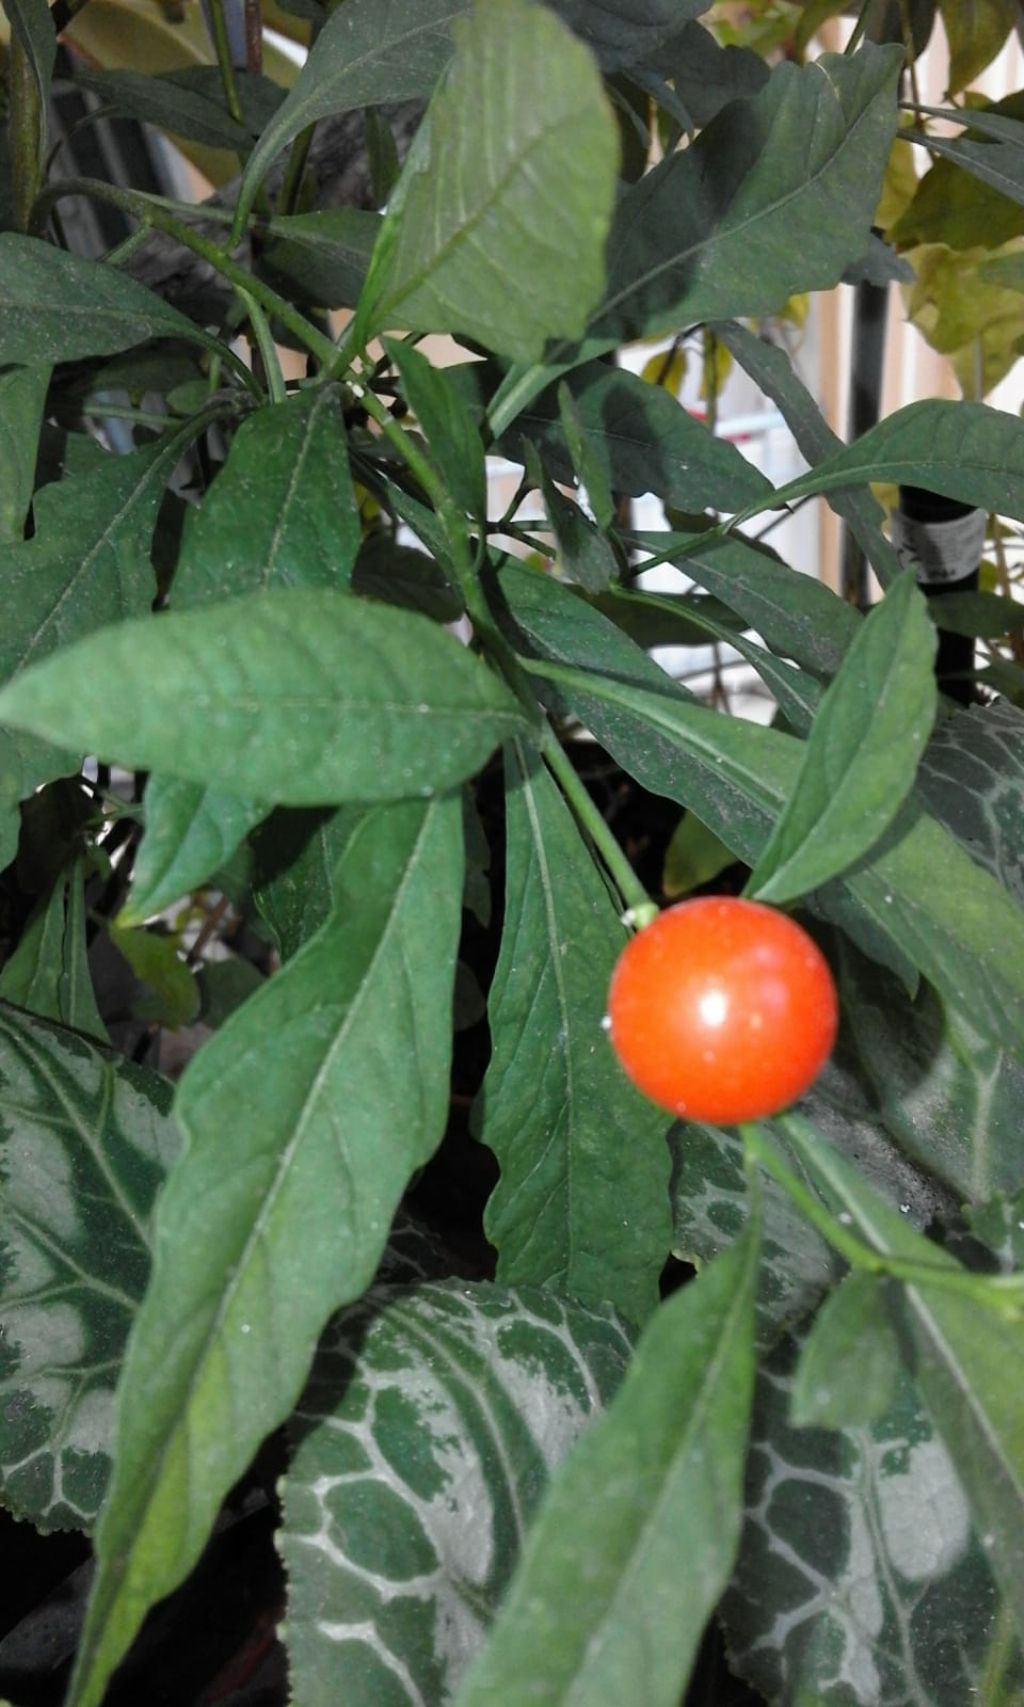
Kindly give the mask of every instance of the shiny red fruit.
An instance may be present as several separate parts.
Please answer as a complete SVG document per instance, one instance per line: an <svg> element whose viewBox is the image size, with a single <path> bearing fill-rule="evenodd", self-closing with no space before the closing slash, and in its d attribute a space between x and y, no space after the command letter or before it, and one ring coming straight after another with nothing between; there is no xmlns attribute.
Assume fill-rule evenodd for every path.
<svg viewBox="0 0 1024 1707"><path fill-rule="evenodd" d="M729 1125L778 1113L807 1090L827 1060L834 1043L838 1020L837 992L827 962L809 935L788 916L758 902L728 897L704 897L670 907L633 938L622 953L612 977L608 1001L611 1041L626 1073L649 1098L680 1117Z"/></svg>

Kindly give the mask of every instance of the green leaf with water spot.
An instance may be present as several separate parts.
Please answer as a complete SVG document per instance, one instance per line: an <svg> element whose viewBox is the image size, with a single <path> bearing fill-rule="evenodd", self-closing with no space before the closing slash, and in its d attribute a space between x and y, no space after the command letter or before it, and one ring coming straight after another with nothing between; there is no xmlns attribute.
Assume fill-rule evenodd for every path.
<svg viewBox="0 0 1024 1707"><path fill-rule="evenodd" d="M419 132L392 197L359 309L358 322L362 338L389 327L461 333L519 361L539 358L546 337L578 337L604 282L603 250L613 203L618 152L617 128L592 56L548 10L528 0L491 0L455 26L456 56Z"/></svg>
<svg viewBox="0 0 1024 1707"><path fill-rule="evenodd" d="M624 1077L602 1030L607 984L627 937L608 891L563 799L537 757L517 744L506 749L506 894L502 946L487 1007L493 1052L476 1110L476 1133L497 1155L502 1174L484 1213L487 1235L498 1251L497 1279L505 1285L544 1284L587 1302L611 1301L637 1321L652 1309L670 1238L666 1117L639 1095Z"/></svg>
<svg viewBox="0 0 1024 1707"><path fill-rule="evenodd" d="M429 1158L442 1136L448 1109L452 994L462 892L461 805L458 795L370 811L347 845L337 876L337 904L318 934L233 1016L188 1066L175 1105L188 1147L160 1197L153 1276L133 1337L119 1398L121 1429L115 1478L97 1535L99 1565L70 1698L79 1707L94 1707L149 1607L182 1580L198 1557L222 1500L268 1432L289 1416L308 1373L318 1335L330 1313L361 1295L377 1266L397 1204L412 1172Z"/></svg>
<svg viewBox="0 0 1024 1707"><path fill-rule="evenodd" d="M754 1376L753 1326L758 1247L754 1226L725 1255L664 1303L651 1319L616 1398L570 1455L541 1506L487 1648L457 1697L459 1707L484 1707L500 1697L505 1707L585 1701L595 1707L618 1707L634 1693L642 1654L644 1695L649 1707L678 1707L705 1624L730 1576L741 1527L743 1474Z"/></svg>
<svg viewBox="0 0 1024 1707"><path fill-rule="evenodd" d="M119 624L62 651L60 657L24 673L0 692L0 720L54 740L71 742L121 764L227 789L249 799L298 805L404 798L449 787L477 770L498 743L525 725L525 714L492 669L424 617L335 592L290 588L250 594L192 611Z"/></svg>
<svg viewBox="0 0 1024 1707"><path fill-rule="evenodd" d="M0 1366L0 1496L8 1508L42 1528L92 1528L108 1482L112 1449L115 1387L127 1334L145 1288L150 1263L152 1206L155 1194L180 1147L170 1114L171 1086L156 1075L110 1056L81 1037L0 1005L0 1302L5 1330Z"/></svg>
<svg viewBox="0 0 1024 1707"><path fill-rule="evenodd" d="M283 1523L277 1539L288 1577L287 1631L292 1687L307 1707L334 1707L339 1666L345 1667L347 1707L377 1707L382 1700L410 1702L451 1699L467 1665L482 1647L549 1477L616 1388L630 1356L630 1336L615 1313L539 1290L453 1282L375 1287L362 1303L336 1317L325 1331L291 1425L293 1451L283 1483Z"/></svg>

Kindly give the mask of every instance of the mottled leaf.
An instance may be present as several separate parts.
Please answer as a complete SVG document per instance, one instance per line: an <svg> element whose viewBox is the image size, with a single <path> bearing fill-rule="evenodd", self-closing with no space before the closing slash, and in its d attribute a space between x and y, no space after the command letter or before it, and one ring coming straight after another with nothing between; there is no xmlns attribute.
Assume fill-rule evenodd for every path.
<svg viewBox="0 0 1024 1707"><path fill-rule="evenodd" d="M448 787L474 772L499 742L524 724L524 715L495 673L450 636L421 616L332 592L291 588L239 597L193 611L119 624L62 651L58 659L24 673L0 692L0 719L59 742L70 742L125 765L237 791L243 797L304 806L339 801L403 798Z"/></svg>
<svg viewBox="0 0 1024 1707"><path fill-rule="evenodd" d="M150 1263L150 1215L154 1196L178 1149L167 1081L99 1051L83 1039L5 1007L0 1010L0 1299L5 1331L0 1363L0 1480L4 1504L42 1529L93 1526L109 1475L116 1381L126 1336L145 1287Z"/></svg>
<svg viewBox="0 0 1024 1707"><path fill-rule="evenodd" d="M722 1608L731 1663L769 1700L818 1707L959 1707L973 1699L1010 1707L1024 1687L1024 1668L970 1518L967 1502L948 1454L906 1377L889 1412L867 1427L830 1431L794 1428L789 1419L796 1345L786 1341L763 1368L758 1380L747 1482L747 1517L738 1565Z"/></svg>
<svg viewBox="0 0 1024 1707"><path fill-rule="evenodd" d="M608 982L627 937L605 885L561 795L538 761L517 745L506 750L507 885L502 946L488 1005L493 1052L477 1110L477 1133L496 1154L502 1171L484 1216L488 1237L499 1251L497 1277L503 1284L547 1284L587 1302L611 1301L638 1321L646 1316L657 1299L657 1282L669 1245L668 1155L664 1140L667 1118L638 1095L622 1073L601 1029Z"/></svg>
<svg viewBox="0 0 1024 1707"><path fill-rule="evenodd" d="M114 1482L97 1534L99 1565L71 1695L76 1704L96 1704L149 1606L181 1581L198 1557L221 1501L267 1433L288 1416L305 1381L319 1333L330 1313L359 1296L374 1274L399 1197L414 1169L426 1162L442 1135L448 1109L451 1000L462 891L461 804L457 795L370 812L348 846L338 876L338 904L319 933L224 1026L189 1065L178 1092L177 1112L189 1146L160 1196L153 1275L132 1341L119 1399L122 1424Z"/></svg>
<svg viewBox="0 0 1024 1707"><path fill-rule="evenodd" d="M306 1707L335 1707L340 1667L344 1668L347 1707L378 1707L383 1700L433 1702L451 1699L468 1662L481 1647L549 1476L617 1386L630 1354L630 1339L613 1314L535 1291L450 1282L445 1285L377 1287L361 1304L335 1318L320 1341L311 1376L291 1424L293 1455L283 1484L284 1512L279 1542L289 1578L287 1628L291 1685Z"/></svg>
<svg viewBox="0 0 1024 1707"><path fill-rule="evenodd" d="M589 1707L618 1707L635 1696L640 1664L647 1707L678 1707L701 1634L732 1569L742 1517L742 1483L754 1372L752 1334L758 1246L753 1227L730 1251L666 1302L651 1319L621 1388L605 1416L590 1428L555 1479L538 1515L488 1647L458 1697L459 1707L488 1707L499 1697L505 1707L586 1701Z"/></svg>

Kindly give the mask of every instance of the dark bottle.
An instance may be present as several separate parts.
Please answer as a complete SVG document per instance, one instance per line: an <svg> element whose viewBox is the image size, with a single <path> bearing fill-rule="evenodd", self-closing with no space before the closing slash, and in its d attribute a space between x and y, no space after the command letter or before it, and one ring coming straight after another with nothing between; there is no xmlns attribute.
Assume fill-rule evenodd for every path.
<svg viewBox="0 0 1024 1707"><path fill-rule="evenodd" d="M892 516L892 534L896 555L905 566L914 564L919 585L928 598L939 600L949 593L977 590L987 524L987 512L917 487L899 486L899 508ZM940 610L934 612L940 633L935 668L939 685L948 696L968 705L974 698L973 673L975 645L973 638L942 630Z"/></svg>

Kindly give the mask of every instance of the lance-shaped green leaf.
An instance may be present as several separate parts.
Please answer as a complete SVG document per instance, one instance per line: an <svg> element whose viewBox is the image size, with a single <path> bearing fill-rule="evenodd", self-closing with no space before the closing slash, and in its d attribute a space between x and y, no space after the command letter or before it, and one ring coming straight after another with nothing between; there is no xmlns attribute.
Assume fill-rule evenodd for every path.
<svg viewBox="0 0 1024 1707"><path fill-rule="evenodd" d="M565 495L549 477L533 445L527 441L525 448L527 468L532 484L541 493L552 531L562 571L585 588L595 593L606 589L618 571L618 563L610 543L574 500Z"/></svg>
<svg viewBox="0 0 1024 1707"><path fill-rule="evenodd" d="M761 635L772 650L820 676L834 676L862 621L855 611L813 575L795 571L769 552L733 535L704 542L703 535L649 532L635 536L647 550L662 556L718 598Z"/></svg>
<svg viewBox="0 0 1024 1707"><path fill-rule="evenodd" d="M181 453L182 443L176 434L173 449L162 443L124 456L104 456L94 472L66 478L41 488L34 501L35 531L32 538L0 545L0 587L3 591L5 618L0 640L0 675L4 678L97 628L149 610L156 591L150 556L150 543L167 475ZM78 745L74 735L68 745Z"/></svg>
<svg viewBox="0 0 1024 1707"><path fill-rule="evenodd" d="M455 27L457 49L451 72L435 96L392 198L358 315L364 336L388 326L461 333L517 360L536 360L548 336L578 337L604 282L603 250L614 197L618 151L618 131L593 58L551 12L529 0L491 0Z"/></svg>
<svg viewBox="0 0 1024 1707"><path fill-rule="evenodd" d="M850 58L827 54L805 67L777 65L764 89L741 107L735 105L706 128L690 148L673 154L624 195L617 210L608 245L608 285L604 300L590 320L594 336L614 339L675 329L690 322L775 311L794 291L831 287L865 250L896 125L896 84L903 58L901 49L866 47Z"/></svg>
<svg viewBox="0 0 1024 1707"><path fill-rule="evenodd" d="M339 1664L345 1667L346 1707L378 1707L382 1701L435 1702L451 1700L468 1662L479 1652L549 1478L581 1432L613 1395L630 1356L630 1338L613 1312L537 1291L451 1282L439 1285L376 1286L362 1303L334 1318L323 1336L291 1427L294 1448L283 1482L283 1525L278 1538L288 1577L287 1629L291 1686L305 1707L327 1707L337 1699Z"/></svg>
<svg viewBox="0 0 1024 1707"><path fill-rule="evenodd" d="M458 1697L458 1707L485 1707L499 1698L506 1707L586 1701L589 1707L617 1707L635 1697L640 1663L647 1707L677 1707L704 1627L730 1575L739 1538L743 1505L743 1478L754 1376L753 1319L759 1241L753 1227L722 1257L665 1303L651 1320L611 1409L588 1431L556 1478L531 1530L526 1553L502 1607L491 1642Z"/></svg>
<svg viewBox="0 0 1024 1707"><path fill-rule="evenodd" d="M376 1269L399 1198L412 1172L428 1159L442 1136L447 1113L453 981L462 892L461 803L457 795L370 812L345 850L338 874L338 906L317 935L231 1018L187 1068L176 1109L189 1146L161 1194L152 1280L134 1332L121 1387L115 1479L97 1534L99 1566L71 1698L80 1707L96 1704L149 1607L181 1581L198 1557L221 1502L265 1435L291 1412L306 1377L319 1333L330 1313L361 1295Z"/></svg>
<svg viewBox="0 0 1024 1707"><path fill-rule="evenodd" d="M936 713L937 695L933 665L937 638L912 568L901 575L861 627L816 715L796 785L749 879L746 893L777 904L796 899L850 868L875 845L896 816L913 785L916 770Z"/></svg>
<svg viewBox="0 0 1024 1707"><path fill-rule="evenodd" d="M179 1147L170 1113L171 1086L156 1075L112 1058L75 1035L2 1006L0 1016L0 1305L5 1329L0 1360L0 1496L9 1508L41 1528L92 1527L107 1483L112 1445L115 1383L127 1333L145 1287L150 1263L150 1211L157 1190Z"/></svg>
<svg viewBox="0 0 1024 1707"><path fill-rule="evenodd" d="M200 1004L200 993L195 976L180 955L173 939L158 932L119 924L109 926L109 936L114 947L148 989L132 1001L131 1010L134 1017L172 1029L189 1024L197 1018Z"/></svg>
<svg viewBox="0 0 1024 1707"><path fill-rule="evenodd" d="M400 377L405 397L418 422L432 456L457 504L476 519L486 518L487 504L486 472L483 445L477 427L459 393L443 369L435 368L413 345L385 337L383 344Z"/></svg>
<svg viewBox="0 0 1024 1707"><path fill-rule="evenodd" d="M282 403L268 405L248 418L234 435L227 461L201 505L189 511L172 592L174 609L184 609L243 594L279 587L342 588L348 584L360 540L359 518L349 468L345 430L337 387L324 386L297 393Z"/></svg>
<svg viewBox="0 0 1024 1707"><path fill-rule="evenodd" d="M33 491L38 442L43 412L51 371L47 365L13 367L0 374L0 543L21 540Z"/></svg>
<svg viewBox="0 0 1024 1707"><path fill-rule="evenodd" d="M469 0L347 0L345 10L337 9L320 32L293 87L251 155L239 191L239 217L250 210L259 186L273 160L303 129L326 116L382 103L427 97L452 55L452 21L469 9Z"/></svg>
<svg viewBox="0 0 1024 1707"><path fill-rule="evenodd" d="M953 137L907 131L908 138L964 171L989 189L1018 206L1024 204L1024 141L1018 140L1022 127L1015 121L1002 119L1006 129L999 133L994 127L1000 123L1000 116L980 113L976 122L973 110L970 116L970 129L987 130L993 139L989 141L973 140L969 137ZM897 235L902 239L904 229L912 229L913 206L897 228ZM1007 227L1008 237L1016 234L1011 223L1006 222L1001 208L996 208L996 215ZM957 123L965 120L957 114Z"/></svg>
<svg viewBox="0 0 1024 1707"><path fill-rule="evenodd" d="M898 410L803 476L778 489L769 507L777 507L810 494L871 482L910 483L989 511L1024 519L1024 424L1016 416L981 403L925 400Z"/></svg>
<svg viewBox="0 0 1024 1707"><path fill-rule="evenodd" d="M329 810L276 810L253 837L254 868L253 893L257 907L283 960L289 959L323 925L335 908L337 897L335 874L343 851L363 815L363 807L351 806Z"/></svg>
<svg viewBox="0 0 1024 1707"><path fill-rule="evenodd" d="M715 335L722 340L755 383L780 409L805 460L812 466L842 448L842 441L831 431L816 402L795 371L787 352L734 321L715 325ZM829 504L846 522L885 588L899 572L900 565L893 548L881 532L882 511L870 491L840 490L829 495Z"/></svg>
<svg viewBox="0 0 1024 1707"><path fill-rule="evenodd" d="M950 49L949 93L954 94L966 89L997 55L1018 22L1018 11L1014 0L972 0L966 5L959 0L939 0L939 8L945 28Z"/></svg>
<svg viewBox="0 0 1024 1707"><path fill-rule="evenodd" d="M85 640L20 676L0 692L0 720L128 765L223 787L249 798L297 805L404 798L448 787L476 771L498 743L524 725L525 715L493 671L427 618L332 592L289 589L248 595L194 611L120 624Z"/></svg>
<svg viewBox="0 0 1024 1707"><path fill-rule="evenodd" d="M601 1031L608 981L627 938L604 883L557 788L538 761L518 745L507 748L507 888L502 946L488 1005L493 1052L478 1106L478 1135L496 1152L502 1171L484 1217L488 1236L499 1252L497 1277L504 1284L546 1284L589 1302L610 1299L637 1321L645 1317L657 1299L657 1282L670 1241L666 1117L632 1089Z"/></svg>
<svg viewBox="0 0 1024 1707"><path fill-rule="evenodd" d="M0 364L69 360L112 353L154 337L182 338L220 350L217 340L146 287L108 264L68 253L38 239L6 231L0 237Z"/></svg>
<svg viewBox="0 0 1024 1707"><path fill-rule="evenodd" d="M145 832L134 864L130 897L118 918L119 925L137 925L200 886L229 861L247 833L268 814L267 806L218 789L205 789L202 785L151 774L144 790Z"/></svg>
<svg viewBox="0 0 1024 1707"><path fill-rule="evenodd" d="M0 972L0 998L31 1013L85 1033L105 1043L109 1039L97 1007L86 950L83 868L79 859L69 872L60 874L48 898L41 902L26 924L22 937Z"/></svg>
<svg viewBox="0 0 1024 1707"><path fill-rule="evenodd" d="M941 1285L943 1274L967 1274L940 1248L913 1229L874 1194L857 1171L795 1116L780 1122L801 1165L851 1227L876 1252L918 1264L937 1273L935 1282L913 1280L900 1286L897 1314L907 1341L915 1378L967 1493L984 1550L1016 1622L1019 1637L1024 1635L1024 1335L1020 1319Z"/></svg>
<svg viewBox="0 0 1024 1707"><path fill-rule="evenodd" d="M900 1371L900 1348L884 1298L885 1282L870 1274L858 1270L849 1274L818 1311L796 1370L790 1410L794 1425L838 1428L868 1424L891 1408Z"/></svg>
<svg viewBox="0 0 1024 1707"><path fill-rule="evenodd" d="M559 401L567 390L587 453L597 464L600 479L615 490L636 496L652 492L684 510L699 510L708 505L729 511L755 500L755 492L766 493L765 478L730 442L715 437L664 389L626 371L591 362L574 374L570 383L546 390L531 407L523 411L503 441L511 455L521 458L523 440L535 443L550 474L561 480L572 480L575 471L588 484L581 457L575 453Z"/></svg>
<svg viewBox="0 0 1024 1707"><path fill-rule="evenodd" d="M252 134L245 124L237 122L226 109L222 87L216 67L202 67L215 71L217 83L214 89L193 86L170 75L154 75L132 70L79 71L77 81L101 98L106 109L159 127L177 137L190 139L211 148L229 149L247 155L252 146ZM244 76L235 80L245 87L247 80Z"/></svg>

